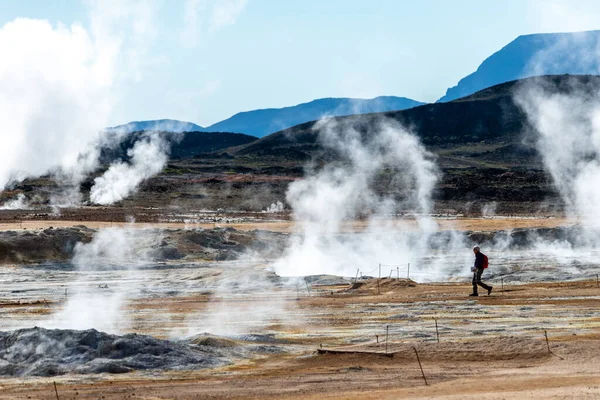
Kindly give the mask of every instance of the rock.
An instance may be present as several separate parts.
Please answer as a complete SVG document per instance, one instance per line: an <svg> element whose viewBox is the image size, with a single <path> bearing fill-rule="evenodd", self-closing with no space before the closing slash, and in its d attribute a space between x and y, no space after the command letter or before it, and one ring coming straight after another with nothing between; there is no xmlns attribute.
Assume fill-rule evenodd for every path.
<svg viewBox="0 0 600 400"><path fill-rule="evenodd" d="M82 374L97 373L124 373L136 370L156 369L161 370L189 370L227 365L231 362L231 354L224 350L227 346L214 346L208 350L200 346L184 341L171 341L158 339L145 335L129 334L121 336L108 334L91 329L82 331L75 330L43 329L38 327L7 332L0 332L0 375L11 376L55 376L73 372Z"/></svg>

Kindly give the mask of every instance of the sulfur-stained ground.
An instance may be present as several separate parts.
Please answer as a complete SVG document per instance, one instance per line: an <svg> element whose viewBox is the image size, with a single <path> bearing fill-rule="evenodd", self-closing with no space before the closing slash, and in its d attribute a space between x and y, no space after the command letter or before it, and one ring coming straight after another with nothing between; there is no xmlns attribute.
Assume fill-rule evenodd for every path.
<svg viewBox="0 0 600 400"><path fill-rule="evenodd" d="M123 288L143 286L122 305L123 333L133 332L166 338L197 334L210 327L215 334L232 338L251 331L257 337L244 337L259 343L275 343L286 350L282 353L266 354L234 361L230 366L198 371L141 371L123 374L67 375L39 378L0 378L0 399L57 399L89 399L397 399L401 398L470 399L600 399L600 287L592 275L566 281L523 283L490 279L494 289L490 296L468 297L471 289L467 278L450 283L418 283L404 279L365 279L356 283L324 277L307 286L301 281L268 285L259 290L231 290L218 284L219 280L238 269L238 264L217 263L201 267L166 265L157 269L143 270L143 279L119 271L97 272L80 285L107 294L118 284ZM26 268L16 275L21 266L3 266L0 311L2 329L34 325L61 312L72 293L64 294L64 286L75 272ZM516 221L510 219L478 220L447 221L464 229L507 229ZM529 227L562 225L568 221L547 219L517 219L516 223ZM290 222L279 222L267 229L289 231ZM5 277L20 276L21 282L10 281ZM422 373L417 360L417 353L423 369ZM251 268L263 270L260 264Z"/></svg>
<svg viewBox="0 0 600 400"><path fill-rule="evenodd" d="M288 343L288 352L245 361L223 368L200 372L173 372L83 376L70 375L50 378L5 379L1 381L0 398L13 399L30 398L55 399L52 382L56 381L60 399L97 398L187 399L204 398L226 399L293 398L301 399L332 398L450 398L455 399L484 398L595 398L600 395L600 290L595 281L518 285L474 300L465 296L470 288L464 285L430 284L418 285L405 281L386 280L380 283L379 296L375 279L353 290L348 286L315 287L310 296L304 295L297 301L293 293L281 294L278 301L289 303L289 312L295 315L291 321L271 325L265 329L282 343ZM208 299L201 295L170 299L159 307L150 299L135 301L130 307L140 310L156 307L162 312L185 314L197 312ZM418 351L428 385L424 383L414 350ZM437 342L434 318L437 320L441 342ZM552 354L548 352L544 331L548 334ZM4 304L2 308L10 307L17 313L19 306ZM389 333L386 356L386 326Z"/></svg>

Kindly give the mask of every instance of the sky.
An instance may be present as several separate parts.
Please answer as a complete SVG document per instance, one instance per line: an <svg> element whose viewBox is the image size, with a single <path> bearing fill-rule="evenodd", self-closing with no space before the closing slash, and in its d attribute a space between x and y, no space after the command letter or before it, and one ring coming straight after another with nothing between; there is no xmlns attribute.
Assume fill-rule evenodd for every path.
<svg viewBox="0 0 600 400"><path fill-rule="evenodd" d="M370 98L382 95L402 96L425 102L434 102L463 77L476 70L482 61L520 35L545 32L561 32L600 29L600 2L583 0L506 0L502 1L460 0L377 0L133 0L129 1L105 0L98 6L98 1L34 0L14 1L0 0L0 23L2 27L18 18L45 19L55 28L81 26L95 44L102 44L107 20L113 19L112 31L119 66L111 76L115 104L107 120L110 126L130 121L168 118L189 121L205 126L227 118L241 111L289 106L324 97L351 97Z"/></svg>

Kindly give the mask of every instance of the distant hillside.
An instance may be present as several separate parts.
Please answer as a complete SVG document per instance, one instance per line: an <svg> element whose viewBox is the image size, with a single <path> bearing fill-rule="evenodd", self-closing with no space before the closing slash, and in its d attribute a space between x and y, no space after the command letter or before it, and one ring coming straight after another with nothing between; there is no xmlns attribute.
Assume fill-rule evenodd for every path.
<svg viewBox="0 0 600 400"><path fill-rule="evenodd" d="M135 121L113 127L107 128L107 131L127 133L152 130L170 132L235 132L260 137L306 122L317 120L325 116L338 116L408 109L425 103L402 97L386 96L382 96L372 99L330 98L320 99L290 107L254 110L240 113L205 128L190 122L167 119L143 121Z"/></svg>
<svg viewBox="0 0 600 400"><path fill-rule="evenodd" d="M212 152L230 147L244 145L257 140L256 137L238 133L220 132L186 132L182 133L162 132L161 134L167 136L172 143L170 157L172 159L191 158L198 155ZM102 149L101 161L107 163L116 159L124 159L128 151L144 134L143 130L138 132L132 132L118 147L110 149L108 148Z"/></svg>
<svg viewBox="0 0 600 400"><path fill-rule="evenodd" d="M331 98L318 99L294 106L281 108L263 109L238 113L230 118L207 127L206 131L242 132L253 136L262 137L270 134L305 122L314 121L326 116L338 116L408 109L425 103L402 97L382 96L371 99Z"/></svg>
<svg viewBox="0 0 600 400"><path fill-rule="evenodd" d="M353 128L366 134L384 117L388 120L397 122L412 129L427 147L449 147L473 143L496 143L495 148L481 156L490 161L527 164L533 154L531 148L526 148L522 143L522 136L526 126L526 117L513 100L513 92L521 85L534 82L542 84L549 90L560 92L569 92L574 86L593 93L600 89L600 76L585 76L562 75L529 78L497 85L467 97L446 103L427 104L407 110L340 117L335 118L338 129ZM281 131L240 147L226 150L231 154L242 156L270 156L300 159L308 159L320 150L317 139L319 133L312 121ZM442 161L448 152L442 152Z"/></svg>
<svg viewBox="0 0 600 400"><path fill-rule="evenodd" d="M130 122L126 124L108 128L107 131L112 132L122 132L127 133L152 130L156 131L179 132L191 132L206 131L203 127L190 122L181 121L169 119L162 119L158 120L138 121Z"/></svg>
<svg viewBox="0 0 600 400"><path fill-rule="evenodd" d="M600 47L600 31L587 31L589 32L536 34L520 36L484 61L475 72L460 80L457 86L448 89L446 93L438 102L448 102L471 94L488 87L502 83L533 76L567 74L600 74L600 59L597 55Z"/></svg>

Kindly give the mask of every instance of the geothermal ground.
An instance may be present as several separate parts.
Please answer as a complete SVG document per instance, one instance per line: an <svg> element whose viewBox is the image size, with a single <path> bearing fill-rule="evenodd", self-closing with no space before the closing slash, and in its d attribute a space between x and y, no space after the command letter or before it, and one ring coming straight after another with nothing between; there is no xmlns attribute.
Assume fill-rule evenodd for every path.
<svg viewBox="0 0 600 400"><path fill-rule="evenodd" d="M331 276L281 277L272 272L270 260L233 259L229 257L255 228L286 232L296 229L288 222L251 223L238 221L229 242L219 242L221 228L205 231L170 224L159 247L191 252L180 257L101 268L75 268L73 263L60 261L60 250L52 263L6 263L0 267L0 374L0 399L55 399L54 382L60 399L97 398L113 399L280 398L446 398L451 399L490 398L597 398L600 394L600 292L596 251L558 256L531 248L488 251L492 264L483 278L495 288L489 297L481 290L480 297L471 299L468 266L456 265L458 272L445 277L429 276L426 269L414 268L409 280L398 267L383 267L382 279L368 277L379 272L365 271L363 278ZM488 235L502 229L550 229L571 224L563 219L518 219L440 220L440 224L460 230L476 230ZM56 222L36 222L23 227L19 222L2 226L13 231L3 243L27 246L28 237L55 246L74 232L85 239L87 228L58 231ZM359 234L363 224L356 222L347 225L347 231ZM278 234L253 239L272 245ZM204 248L189 247L189 235ZM433 250L429 258L444 257ZM223 250L222 243L227 243L235 249Z"/></svg>

